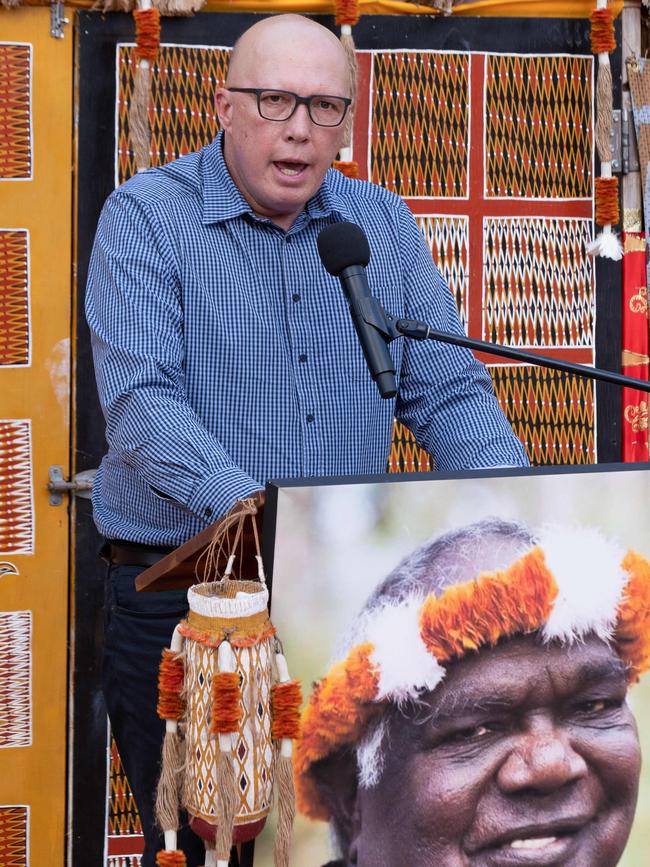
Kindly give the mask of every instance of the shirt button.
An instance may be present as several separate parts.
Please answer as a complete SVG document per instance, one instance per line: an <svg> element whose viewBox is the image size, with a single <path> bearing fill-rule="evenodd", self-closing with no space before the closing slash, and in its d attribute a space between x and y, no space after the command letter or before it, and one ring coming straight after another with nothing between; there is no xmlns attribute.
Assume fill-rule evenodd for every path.
<svg viewBox="0 0 650 867"><path fill-rule="evenodd" d="M292 296L292 298L294 302L298 302L300 299L300 294L296 293L295 292Z"/></svg>
<svg viewBox="0 0 650 867"><path fill-rule="evenodd" d="M204 513L205 517L210 518L213 514L213 509L210 507L206 507L204 511Z"/></svg>
<svg viewBox="0 0 650 867"><path fill-rule="evenodd" d="M309 413L311 414L307 414L306 419L307 422L310 423L314 422L315 419L313 414Z"/></svg>
<svg viewBox="0 0 650 867"><path fill-rule="evenodd" d="M301 354L298 359L300 363L306 363L307 361L307 355L305 354Z"/></svg>

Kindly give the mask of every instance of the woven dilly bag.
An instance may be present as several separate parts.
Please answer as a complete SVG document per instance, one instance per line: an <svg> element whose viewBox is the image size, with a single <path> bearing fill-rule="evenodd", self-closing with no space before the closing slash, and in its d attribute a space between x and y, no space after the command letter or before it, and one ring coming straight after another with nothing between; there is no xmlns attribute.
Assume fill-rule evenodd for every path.
<svg viewBox="0 0 650 867"><path fill-rule="evenodd" d="M157 853L160 867L183 867L186 857L176 849L179 807L187 811L192 829L206 842L206 866L227 867L232 844L252 840L263 828L277 794L278 818L274 855L276 867L287 867L295 807L292 771L292 742L299 734L300 684L290 679L280 643L268 614L268 593L259 555L259 581L231 579L232 556L223 579L193 585L188 591L189 615L176 627L170 647L163 652L160 669L158 714L167 721L156 807L158 824L165 833L165 851Z"/></svg>

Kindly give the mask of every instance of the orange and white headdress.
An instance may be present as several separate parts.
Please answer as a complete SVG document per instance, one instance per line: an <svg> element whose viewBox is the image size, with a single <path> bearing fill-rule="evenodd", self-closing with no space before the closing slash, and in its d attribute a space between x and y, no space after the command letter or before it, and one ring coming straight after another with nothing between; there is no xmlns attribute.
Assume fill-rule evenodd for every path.
<svg viewBox="0 0 650 867"><path fill-rule="evenodd" d="M650 562L633 551L626 552L592 528L553 528L539 535L538 542L503 570L482 573L466 583L449 586L439 596L413 593L404 599L389 600L363 617L360 639L315 687L302 717L302 735L296 749L294 770L299 811L314 819L329 820L330 814L311 773L312 765L341 749L358 744L386 703L400 704L436 689L445 676L446 664L470 652L496 645L501 639L537 632L545 644L557 641L568 645L593 634L610 643L628 667L628 682L635 682L650 665Z"/></svg>

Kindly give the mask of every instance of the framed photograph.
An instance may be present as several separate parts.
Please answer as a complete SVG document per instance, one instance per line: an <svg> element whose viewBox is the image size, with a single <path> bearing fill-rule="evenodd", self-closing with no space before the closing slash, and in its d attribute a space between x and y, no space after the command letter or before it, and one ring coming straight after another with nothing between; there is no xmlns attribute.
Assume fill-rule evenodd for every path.
<svg viewBox="0 0 650 867"><path fill-rule="evenodd" d="M300 809L330 820L296 816L291 863L305 867L351 864L396 865L389 852L400 826L409 834L398 841L409 867L443 864L587 864L591 867L639 867L650 848L650 775L633 756L638 731L641 752L650 755L650 676L617 697L600 692L608 674L581 691L591 675L565 670L565 661L582 665L584 654L622 648L616 619L630 586L625 572L609 597L610 574L633 557L645 568L650 554L650 472L644 465L551 468L355 479L279 481L268 484L263 540L271 590L271 616L283 645L291 676L302 680L305 704L336 662L344 661L371 636L383 646L381 668L386 700L359 700L364 713L350 723L341 709L329 746L314 757L314 779L298 795ZM437 580L436 596L487 573L514 580L499 606L473 598L467 603L501 619L492 634L494 647L471 646L476 636L465 623L444 629L464 646L461 661L441 662L441 675L414 673L419 665L407 624L423 624L422 605ZM539 546L544 554L543 574L569 570L563 577L552 576L551 606L527 627L518 626L504 636L505 610L521 582L516 568ZM523 753L490 760L504 738L538 726L540 739L555 749L554 719L569 744L555 776L546 768L547 780L533 776L544 763L545 747L533 740ZM272 867L273 818L255 844L255 867ZM376 621L375 613L385 605L393 612L415 594L418 618ZM507 654L516 645L515 662L496 659L499 690L489 685L492 671L472 668L490 654ZM590 754L617 731L631 750L628 764L621 758L626 748L614 744L609 758ZM363 715L374 704L395 706L389 722L373 712ZM422 577L435 556L442 578ZM595 730L595 747L572 746ZM493 707L495 691L516 692L498 699L509 708ZM362 690L356 674L347 672L351 692ZM494 800L472 793L475 786L495 792ZM486 765L478 782L467 771ZM471 709L469 681L479 693ZM482 705L490 705L488 715L471 716ZM624 792L620 803L612 804L611 791ZM403 743L400 718L411 728ZM359 804L358 787L371 792ZM447 691L445 710L436 697ZM331 801L322 787L338 790ZM347 709L350 697L342 691L340 700ZM429 859L439 845L438 862ZM329 749L330 767L321 758ZM470 860L453 860L460 851Z"/></svg>

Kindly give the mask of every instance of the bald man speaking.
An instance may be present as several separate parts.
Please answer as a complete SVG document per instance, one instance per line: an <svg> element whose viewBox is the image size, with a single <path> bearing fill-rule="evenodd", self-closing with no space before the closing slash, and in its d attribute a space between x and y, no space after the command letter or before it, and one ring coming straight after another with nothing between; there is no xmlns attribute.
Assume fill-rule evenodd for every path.
<svg viewBox="0 0 650 867"><path fill-rule="evenodd" d="M112 727L141 815L147 844L142 867L151 867L159 844L153 829L152 804L163 728L155 713L155 682L160 652L187 606L182 593L136 594L133 584L138 573L225 513L236 501L261 490L268 478L370 474L385 471L394 416L404 423L443 470L526 464L524 452L499 408L487 373L468 351L445 345L396 341L390 345L399 390L395 398L382 401L368 371L340 285L321 265L315 241L325 226L347 220L362 226L370 242L369 286L386 309L396 315L422 320L441 330L461 332L452 296L437 270L410 212L398 196L370 183L352 180L331 169L353 112L353 83L347 56L336 36L315 22L294 14L261 20L242 35L233 52L226 85L216 93L221 131L210 145L165 166L136 176L108 197L100 219L90 267L86 304L108 446L92 492L95 520L107 543L108 571L103 686ZM190 865L202 863L203 849L180 838Z"/></svg>

